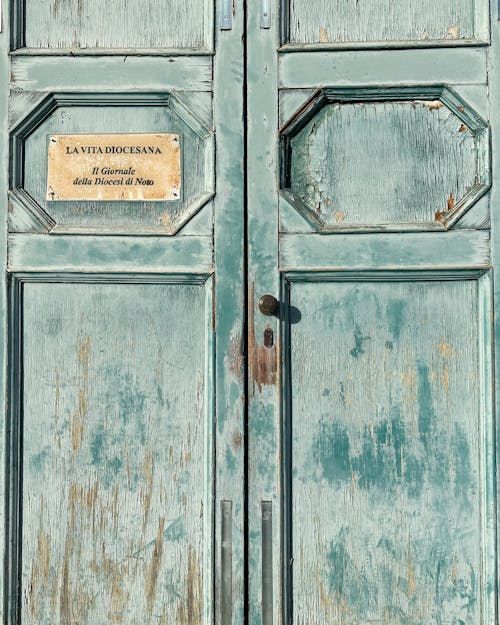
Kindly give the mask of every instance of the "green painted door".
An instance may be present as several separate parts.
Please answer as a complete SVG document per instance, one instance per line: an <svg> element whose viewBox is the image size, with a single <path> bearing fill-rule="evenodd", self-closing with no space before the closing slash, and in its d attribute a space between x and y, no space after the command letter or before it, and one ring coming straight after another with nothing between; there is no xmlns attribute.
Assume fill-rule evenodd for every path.
<svg viewBox="0 0 500 625"><path fill-rule="evenodd" d="M221 7L209 1L3 1L1 85L10 84L10 93L3 87L0 106L3 131L1 177L5 197L1 241L9 275L2 297L8 356L0 387L7 387L6 445L0 462L5 489L5 623L29 625L197 625L241 619L243 599L243 448L244 374L242 357L244 280L243 269L244 188L243 163L243 16L240 5L229 30L220 31Z"/></svg>
<svg viewBox="0 0 500 625"><path fill-rule="evenodd" d="M4 621L9 625L367 625L496 625L497 617L494 313L499 193L493 180L499 165L500 33L497 3L484 0L429 1L225 0L158 1L4 0L0 72L3 133L0 156L5 219L0 238L5 261L0 304L5 343L0 386L7 406L0 469L4 503Z"/></svg>
<svg viewBox="0 0 500 625"><path fill-rule="evenodd" d="M264 4L272 19L268 30L258 2L248 4L248 95L249 379L249 617L251 623L299 625L473 625L497 623L495 441L493 409L493 266L496 261L499 193L491 179L498 166L499 24L497 3L480 0L445 2L291 0ZM266 293L280 300L276 317L259 313L258 300ZM275 346L266 348L271 330Z"/></svg>

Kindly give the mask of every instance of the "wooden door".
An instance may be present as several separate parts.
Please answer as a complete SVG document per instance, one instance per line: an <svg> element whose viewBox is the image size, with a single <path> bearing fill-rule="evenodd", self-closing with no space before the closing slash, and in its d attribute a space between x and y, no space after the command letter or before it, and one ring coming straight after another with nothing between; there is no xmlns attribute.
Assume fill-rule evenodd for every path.
<svg viewBox="0 0 500 625"><path fill-rule="evenodd" d="M249 373L249 538L250 622L325 625L496 624L496 504L493 399L493 265L498 253L495 231L500 197L492 180L498 165L498 84L499 34L497 4L481 0L436 3L286 0L248 5L248 51ZM280 301L275 315L263 315L257 302L266 293Z"/></svg>
<svg viewBox="0 0 500 625"><path fill-rule="evenodd" d="M269 0L242 2L109 2L12 0L3 4L1 80L4 88L0 101L4 131L0 172L6 219L0 234L5 261L1 307L5 340L1 388L6 390L5 444L0 461L5 505L4 618L9 625L121 623L347 625L381 622L397 625L494 625L497 584L493 316L498 193L496 189L499 37L497 7L483 0L436 3ZM168 185L146 157L166 145ZM266 293L277 299L275 313L260 306ZM77 157L59 177L66 158Z"/></svg>
<svg viewBox="0 0 500 625"><path fill-rule="evenodd" d="M243 98L242 6L229 15L213 2L103 2L15 1L3 3L1 81L3 85L1 103L3 130L1 180L4 193L1 241L8 269L7 288L1 291L8 359L0 387L7 386L6 448L1 460L6 506L5 622L12 624L117 625L231 623L232 614L241 615L243 567L239 564L243 551L243 335ZM157 164L160 152L171 157ZM229 20L231 30L219 28Z"/></svg>

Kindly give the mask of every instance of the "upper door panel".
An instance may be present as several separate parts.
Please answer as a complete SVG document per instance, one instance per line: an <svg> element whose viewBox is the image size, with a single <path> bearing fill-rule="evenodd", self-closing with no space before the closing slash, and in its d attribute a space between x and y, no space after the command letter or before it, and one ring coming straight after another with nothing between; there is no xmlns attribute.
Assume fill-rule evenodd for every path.
<svg viewBox="0 0 500 625"><path fill-rule="evenodd" d="M15 26L13 48L56 49L69 48L73 50L99 49L177 49L206 51L212 48L213 22L212 3L208 0L192 0L186 3L182 0L172 0L165 2L155 0L145 3L141 0L56 0L43 2L18 0L15 4Z"/></svg>
<svg viewBox="0 0 500 625"><path fill-rule="evenodd" d="M284 15L284 42L298 47L309 44L320 45L363 46L377 44L406 47L406 45L454 45L462 43L476 43L487 39L488 5L484 0L447 0L437 3L432 0L422 0L416 3L411 0L368 0L364 2L357 0L286 0Z"/></svg>

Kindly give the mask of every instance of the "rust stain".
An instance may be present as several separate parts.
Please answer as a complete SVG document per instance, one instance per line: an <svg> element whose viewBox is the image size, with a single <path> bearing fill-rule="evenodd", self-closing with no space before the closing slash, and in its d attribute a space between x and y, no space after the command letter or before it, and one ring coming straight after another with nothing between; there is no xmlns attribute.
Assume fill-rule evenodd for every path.
<svg viewBox="0 0 500 625"><path fill-rule="evenodd" d="M465 111L465 107L462 105L461 105L457 107L458 111L463 112Z"/></svg>
<svg viewBox="0 0 500 625"><path fill-rule="evenodd" d="M455 199L453 193L451 192L447 202L447 210L449 211L453 209L455 204Z"/></svg>
<svg viewBox="0 0 500 625"><path fill-rule="evenodd" d="M325 43L329 42L329 38L328 33L326 28L320 26L319 29L319 42L321 43Z"/></svg>
<svg viewBox="0 0 500 625"><path fill-rule="evenodd" d="M466 125L462 123L459 129L460 134L461 133L469 130L469 129Z"/></svg>
<svg viewBox="0 0 500 625"><path fill-rule="evenodd" d="M258 387L260 393L263 385L275 385L277 381L277 355L276 344L269 348L257 344L255 337L255 316L254 311L255 307L254 290L253 282L249 290L249 330L248 347L250 376L253 392L255 392L255 383Z"/></svg>
<svg viewBox="0 0 500 625"><path fill-rule="evenodd" d="M345 220L345 213L341 211L335 211L334 216L335 222L338 223L339 223Z"/></svg>
<svg viewBox="0 0 500 625"><path fill-rule="evenodd" d="M159 572L163 556L163 536L165 520L162 516L159 520L157 535L155 542L150 566L146 568L145 575L145 590L147 609L150 615L151 614L156 596Z"/></svg>

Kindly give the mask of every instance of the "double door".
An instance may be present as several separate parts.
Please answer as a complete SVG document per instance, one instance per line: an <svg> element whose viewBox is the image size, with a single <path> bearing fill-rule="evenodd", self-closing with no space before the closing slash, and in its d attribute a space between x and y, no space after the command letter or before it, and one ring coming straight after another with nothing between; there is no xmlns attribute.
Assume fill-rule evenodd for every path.
<svg viewBox="0 0 500 625"><path fill-rule="evenodd" d="M500 45L497 6L485 0L331 2L326 0L196 1L13 0L4 2L1 75L4 134L0 171L7 222L0 235L5 262L2 314L5 337L5 441L2 458L5 511L4 619L11 625L277 624L292 625L493 625L496 621L497 571L493 336L499 195L493 180L498 167Z"/></svg>

